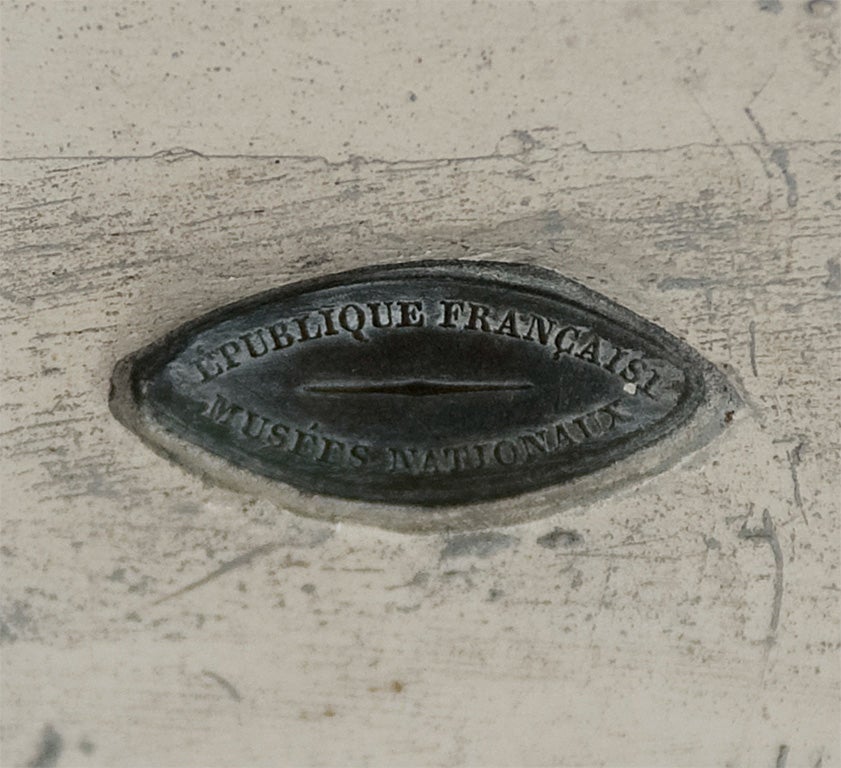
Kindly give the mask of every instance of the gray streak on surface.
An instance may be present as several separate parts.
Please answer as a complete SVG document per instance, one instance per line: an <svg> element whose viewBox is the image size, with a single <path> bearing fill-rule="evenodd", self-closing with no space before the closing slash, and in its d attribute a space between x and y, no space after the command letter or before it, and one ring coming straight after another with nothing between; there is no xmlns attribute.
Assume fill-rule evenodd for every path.
<svg viewBox="0 0 841 768"><path fill-rule="evenodd" d="M839 261L839 257L835 256L827 260L827 269L828 275L827 279L824 283L825 287L833 291L837 291L841 290L841 261Z"/></svg>
<svg viewBox="0 0 841 768"><path fill-rule="evenodd" d="M782 147L775 147L771 153L771 159L780 169L787 188L787 203L789 207L794 207L797 205L799 198L796 179L794 175L790 170L790 163L788 150Z"/></svg>
<svg viewBox="0 0 841 768"><path fill-rule="evenodd" d="M63 740L60 734L56 731L52 725L46 724L43 730L40 744L37 753L27 764L28 768L51 768L57 765L58 761L63 749Z"/></svg>
<svg viewBox="0 0 841 768"><path fill-rule="evenodd" d="M564 529L557 527L551 531L537 538L536 543L545 548L554 549L562 545L568 546L580 543L582 540L582 536L577 531Z"/></svg>
<svg viewBox="0 0 841 768"><path fill-rule="evenodd" d="M493 531L481 531L481 532L459 535L448 539L441 552L441 559L465 556L488 557L512 546L518 542L518 538Z"/></svg>

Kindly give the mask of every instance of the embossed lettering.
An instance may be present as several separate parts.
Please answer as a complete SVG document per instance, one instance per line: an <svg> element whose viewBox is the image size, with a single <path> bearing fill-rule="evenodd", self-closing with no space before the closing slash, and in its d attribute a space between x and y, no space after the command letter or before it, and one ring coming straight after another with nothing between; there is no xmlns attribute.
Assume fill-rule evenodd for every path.
<svg viewBox="0 0 841 768"><path fill-rule="evenodd" d="M208 415L211 420L220 423L227 423L231 417L243 411L242 407L228 402L223 396L217 394L215 400L208 408Z"/></svg>
<svg viewBox="0 0 841 768"><path fill-rule="evenodd" d="M358 468L364 466L370 460L370 449L368 446L360 445L354 445L350 450L349 460L350 466Z"/></svg>
<svg viewBox="0 0 841 768"><path fill-rule="evenodd" d="M536 433L521 435L519 439L524 449L527 457L538 456L547 453L549 449L547 443L547 432L545 429Z"/></svg>
<svg viewBox="0 0 841 768"><path fill-rule="evenodd" d="M578 337L578 330L574 327L566 327L559 330L555 339L556 352L553 356L556 360L560 358L562 354L567 354L571 353L575 341Z"/></svg>
<svg viewBox="0 0 841 768"><path fill-rule="evenodd" d="M339 314L339 322L341 327L345 330L350 333L352 337L358 341L363 342L368 341L360 331L365 325L365 314L361 307L354 304L350 304L343 307Z"/></svg>
<svg viewBox="0 0 841 768"><path fill-rule="evenodd" d="M325 318L325 336L331 336L338 335L339 331L335 326L335 322L334 318L335 308L319 309L320 314Z"/></svg>
<svg viewBox="0 0 841 768"><path fill-rule="evenodd" d="M268 353L269 349L265 339L264 340L262 329L258 329L257 331L244 334L239 337L244 341L249 354L253 358L260 357ZM255 342L255 336L257 341Z"/></svg>
<svg viewBox="0 0 841 768"><path fill-rule="evenodd" d="M198 360L193 363L201 375L202 381L206 382L209 381L223 373L225 370L220 364L209 360L210 354L203 360ZM214 367L213 371L207 369L208 364L212 364Z"/></svg>
<svg viewBox="0 0 841 768"><path fill-rule="evenodd" d="M284 349L290 346L294 343L294 339L291 334L287 331L287 324L283 321L279 321L268 328L274 344L273 350L279 350Z"/></svg>
<svg viewBox="0 0 841 768"><path fill-rule="evenodd" d="M599 337L593 331L587 331L578 338L573 346L572 354L581 359L598 364Z"/></svg>
<svg viewBox="0 0 841 768"><path fill-rule="evenodd" d="M532 315L529 325L525 334L522 338L528 341L534 341L534 333L536 330L539 343L544 346L548 344L549 337L555 325L554 320L544 318L538 315Z"/></svg>
<svg viewBox="0 0 841 768"><path fill-rule="evenodd" d="M422 451L410 448L402 449L388 448L387 450L389 461L389 469L393 471L401 469L405 469L416 472L420 472L423 468L424 457Z"/></svg>
<svg viewBox="0 0 841 768"><path fill-rule="evenodd" d="M271 426L268 440L272 445L280 447L286 444L289 438L290 428L283 424L277 423Z"/></svg>
<svg viewBox="0 0 841 768"><path fill-rule="evenodd" d="M506 440L502 440L495 443L493 450L493 454L497 462L502 465L510 465L516 462L518 457L516 447L512 441Z"/></svg>
<svg viewBox="0 0 841 768"><path fill-rule="evenodd" d="M465 327L468 330L481 330L487 332L491 331L487 316L490 311L490 307L473 303L469 303L470 309L470 313L468 321Z"/></svg>
<svg viewBox="0 0 841 768"><path fill-rule="evenodd" d="M114 376L114 414L130 413L124 422L199 471L213 473L222 461L261 477L254 490L289 484L314 497L297 498L319 514L337 497L372 502L370 521L393 513L423 522L437 517L418 508L488 501L565 482L604 469L670 434L677 437L665 447L680 450L679 429L702 425L731 391L712 366L674 337L580 286L532 266L437 262L398 265L302 283L244 300L188 325L121 363ZM487 508L488 520L504 522L516 506L500 504ZM458 510L447 508L439 518L465 521Z"/></svg>
<svg viewBox="0 0 841 768"><path fill-rule="evenodd" d="M425 319L422 310L422 303L419 301L397 301L400 308L400 321L398 325L401 327L423 327Z"/></svg>
<svg viewBox="0 0 841 768"><path fill-rule="evenodd" d="M455 321L459 319L462 315L464 310L464 302L460 301L442 300L440 303L443 310L443 316L439 326L445 328L457 328Z"/></svg>
<svg viewBox="0 0 841 768"><path fill-rule="evenodd" d="M241 352L240 345L235 341L229 341L220 346L219 351L227 363L227 370L230 370L240 365L240 362L236 358Z"/></svg>
<svg viewBox="0 0 841 768"><path fill-rule="evenodd" d="M328 438L323 438L323 447L317 458L320 461L330 463L336 458L335 454L337 449L339 456L339 461L335 463L341 463L341 459L345 449L345 445L342 442Z"/></svg>
<svg viewBox="0 0 841 768"><path fill-rule="evenodd" d="M500 324L494 332L495 333L501 335L506 335L516 339L520 339L516 324L516 312L513 310L509 310Z"/></svg>
<svg viewBox="0 0 841 768"><path fill-rule="evenodd" d="M391 303L383 302L372 302L367 305L370 310L372 326L379 329L391 327L393 323L392 308ZM385 309L385 318L381 318L380 308Z"/></svg>
<svg viewBox="0 0 841 768"><path fill-rule="evenodd" d="M305 342L321 338L322 336L322 329L316 318L316 332L313 334L308 324L309 316L303 316L305 317L295 318L293 320L297 325L299 329L299 342Z"/></svg>
<svg viewBox="0 0 841 768"><path fill-rule="evenodd" d="M249 437L257 439L261 436L263 431L267 424L267 420L263 417L251 411L246 411L246 419L242 429L243 434Z"/></svg>

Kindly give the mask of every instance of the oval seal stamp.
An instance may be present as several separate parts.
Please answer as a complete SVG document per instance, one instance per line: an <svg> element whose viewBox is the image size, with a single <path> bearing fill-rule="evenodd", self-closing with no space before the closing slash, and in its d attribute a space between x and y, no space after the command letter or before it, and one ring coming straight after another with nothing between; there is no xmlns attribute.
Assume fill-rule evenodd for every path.
<svg viewBox="0 0 841 768"><path fill-rule="evenodd" d="M274 499L303 514L373 523L399 529L466 528L514 522L558 510L557 498L578 502L659 469L711 437L733 414L739 399L717 369L676 337L597 293L548 270L518 264L490 262L430 261L364 268L285 286L222 308L184 326L116 365L110 405L117 418L170 458L230 485ZM504 498L529 494L514 504Z"/></svg>

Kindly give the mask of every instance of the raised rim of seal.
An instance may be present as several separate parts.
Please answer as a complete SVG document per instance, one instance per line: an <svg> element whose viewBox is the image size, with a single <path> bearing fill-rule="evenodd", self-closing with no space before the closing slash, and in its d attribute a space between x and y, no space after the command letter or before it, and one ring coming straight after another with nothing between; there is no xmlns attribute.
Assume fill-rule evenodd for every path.
<svg viewBox="0 0 841 768"><path fill-rule="evenodd" d="M295 282L225 305L182 325L146 347L119 361L114 370L109 403L115 417L160 454L187 468L229 488L269 499L299 514L334 521L351 521L404 531L465 530L518 523L542 517L569 506L604 497L621 487L664 469L718 435L741 404L741 398L720 371L685 342L619 304L577 282L545 268L507 262L440 259L368 266ZM164 365L186 347L192 337L227 318L312 291L370 283L385 279L435 277L493 281L586 311L669 350L697 376L696 390L701 394L681 419L655 442L635 450L610 465L557 484L549 484L516 493L517 504L511 504L511 495L466 503L436 505L356 500L306 491L239 467L163 427L151 416L136 385L140 371Z"/></svg>

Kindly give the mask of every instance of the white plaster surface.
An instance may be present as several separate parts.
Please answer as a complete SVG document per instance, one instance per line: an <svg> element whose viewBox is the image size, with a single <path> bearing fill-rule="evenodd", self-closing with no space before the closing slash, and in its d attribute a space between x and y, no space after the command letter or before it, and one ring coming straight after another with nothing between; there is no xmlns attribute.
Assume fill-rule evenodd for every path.
<svg viewBox="0 0 841 768"><path fill-rule="evenodd" d="M560 765L838 766L839 752L839 429L841 353L839 231L839 9L833 2L386 4L96 2L2 4L0 359L1 640L0 762L3 766ZM412 535L313 521L198 479L156 455L112 418L106 404L113 363L200 312L277 284L363 264L429 256L518 260L558 269L681 336L729 374L749 402L719 438L661 474L599 501L523 525L466 534Z"/></svg>

